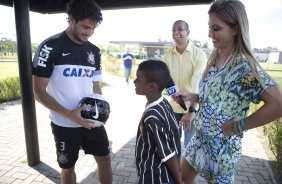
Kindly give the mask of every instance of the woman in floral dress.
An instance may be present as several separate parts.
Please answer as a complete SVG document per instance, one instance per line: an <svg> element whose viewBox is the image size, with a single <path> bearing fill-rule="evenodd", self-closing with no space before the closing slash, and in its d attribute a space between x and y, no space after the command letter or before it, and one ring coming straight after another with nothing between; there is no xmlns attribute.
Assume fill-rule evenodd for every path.
<svg viewBox="0 0 282 184"><path fill-rule="evenodd" d="M252 54L249 38L249 33L248 20L244 5L239 0L219 0L211 5L209 12L209 36L212 40L215 49L212 53L200 84L199 94L184 92L177 93L186 101L199 102L199 108L195 121L196 133L185 149L181 163L184 184L193 183L198 173L210 183L214 183L227 184L234 183L234 176L235 166L241 155L241 140L244 131L260 126L275 120L282 116L282 95L277 85L259 65ZM264 105L254 113L248 116L249 106L251 102L257 104L263 101Z"/></svg>

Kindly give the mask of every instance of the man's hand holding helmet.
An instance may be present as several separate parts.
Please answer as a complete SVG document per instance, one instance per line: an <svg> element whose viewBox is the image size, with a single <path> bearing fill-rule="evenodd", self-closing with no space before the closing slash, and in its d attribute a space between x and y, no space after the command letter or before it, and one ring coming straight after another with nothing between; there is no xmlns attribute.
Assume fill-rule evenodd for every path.
<svg viewBox="0 0 282 184"><path fill-rule="evenodd" d="M80 101L79 106L80 113L82 118L84 119L82 127L83 126L86 128L93 128L102 126L105 124L109 117L110 111L110 106L108 102L104 99L102 95L95 94L94 96L89 97L85 97Z"/></svg>
<svg viewBox="0 0 282 184"><path fill-rule="evenodd" d="M81 116L81 112L84 108L85 107L81 106L80 107L71 111L68 111L64 116L76 123L80 125L85 128L89 129L94 128L102 125L101 124L100 122L96 123L96 121L90 119L86 119Z"/></svg>

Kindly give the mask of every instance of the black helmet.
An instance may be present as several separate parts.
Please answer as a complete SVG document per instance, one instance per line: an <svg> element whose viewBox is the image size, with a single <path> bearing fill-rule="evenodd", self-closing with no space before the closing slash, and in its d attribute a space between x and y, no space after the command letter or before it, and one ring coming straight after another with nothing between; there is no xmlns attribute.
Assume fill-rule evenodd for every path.
<svg viewBox="0 0 282 184"><path fill-rule="evenodd" d="M87 107L81 111L81 116L86 119L91 119L96 121L101 122L105 124L109 117L110 111L110 106L108 102L104 99L102 95L96 94L94 96L90 97L85 97L80 101L79 106L86 104Z"/></svg>

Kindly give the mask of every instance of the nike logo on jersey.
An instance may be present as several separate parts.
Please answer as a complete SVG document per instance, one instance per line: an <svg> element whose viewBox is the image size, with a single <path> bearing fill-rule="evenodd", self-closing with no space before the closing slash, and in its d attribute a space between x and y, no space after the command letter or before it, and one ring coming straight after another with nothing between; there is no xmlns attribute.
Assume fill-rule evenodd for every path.
<svg viewBox="0 0 282 184"><path fill-rule="evenodd" d="M99 117L98 107L96 101L95 102L95 112L96 112L95 116L93 115L91 116L95 119L98 119Z"/></svg>
<svg viewBox="0 0 282 184"><path fill-rule="evenodd" d="M70 53L62 53L62 56L66 56L72 54Z"/></svg>

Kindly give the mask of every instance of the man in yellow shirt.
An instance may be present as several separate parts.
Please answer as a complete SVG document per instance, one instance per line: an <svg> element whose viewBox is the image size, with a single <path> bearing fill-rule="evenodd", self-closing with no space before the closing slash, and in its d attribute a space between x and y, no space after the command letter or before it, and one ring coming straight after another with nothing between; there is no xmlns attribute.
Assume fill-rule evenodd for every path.
<svg viewBox="0 0 282 184"><path fill-rule="evenodd" d="M206 56L204 52L199 48L193 45L189 40L189 34L190 32L188 23L182 20L177 20L173 25L172 31L172 35L175 43L175 46L166 53L164 57L164 61L167 65L170 71L170 73L175 83L181 91L189 91L193 93L198 93L198 86L204 70L206 66L207 62ZM189 107L187 111L185 111L174 101L170 99L170 103L174 111L176 118L181 128L183 125L184 135L184 145L186 146L193 135L195 131L193 120L195 116L197 105L196 103L186 102L186 106ZM181 138L182 131L180 127L180 136Z"/></svg>

